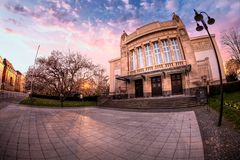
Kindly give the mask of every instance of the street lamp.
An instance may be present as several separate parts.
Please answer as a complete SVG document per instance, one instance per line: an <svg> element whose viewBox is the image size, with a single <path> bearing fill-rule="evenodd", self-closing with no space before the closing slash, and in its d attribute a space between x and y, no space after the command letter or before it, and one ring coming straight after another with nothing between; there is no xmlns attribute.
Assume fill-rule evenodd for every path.
<svg viewBox="0 0 240 160"><path fill-rule="evenodd" d="M33 90L33 78L35 71L35 66L37 57L39 50L40 46L39 44L37 50L36 55L34 61L34 65L31 79L31 86L30 91L31 89L30 94L31 99L32 98Z"/></svg>
<svg viewBox="0 0 240 160"><path fill-rule="evenodd" d="M211 36L209 32L208 27L204 20L203 14L205 14L206 15L208 19L207 23L210 25L214 24L215 23L215 19L210 17L206 12L202 12L198 13L194 8L195 16L194 18L197 23L197 25L196 30L198 31L202 31L204 27L207 32L212 44L215 54L217 62L219 75L220 81L220 92L221 100L220 113L219 117L218 126L221 126L223 110L223 89L222 76L219 60L217 54L216 49ZM197 22L201 21L203 26L202 26Z"/></svg>

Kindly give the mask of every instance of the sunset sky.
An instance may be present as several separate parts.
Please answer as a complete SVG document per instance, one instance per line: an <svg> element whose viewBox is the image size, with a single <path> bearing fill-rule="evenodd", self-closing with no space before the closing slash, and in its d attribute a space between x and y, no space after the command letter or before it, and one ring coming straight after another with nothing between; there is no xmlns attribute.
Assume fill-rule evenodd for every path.
<svg viewBox="0 0 240 160"><path fill-rule="evenodd" d="M120 56L120 51L119 44L121 35L124 29L128 34L143 25L155 21L166 21L171 19L173 11L180 16L185 24L190 36L203 35L207 33L205 31L199 32L195 31L196 26L193 9L206 12L216 20L215 24L209 27L210 32L216 35L217 41L221 50L220 39L221 32L230 28L240 26L240 0L201 0L203 1L179 0L0 0L0 57L10 59L16 70L20 70L23 73L27 71L28 67L34 63L34 59L38 45L41 45L38 56L46 56L50 54L52 50L69 51L78 51L90 58L97 64L101 64L107 70L109 66L108 62L109 60ZM227 53L222 52L223 59L227 59L229 57Z"/></svg>

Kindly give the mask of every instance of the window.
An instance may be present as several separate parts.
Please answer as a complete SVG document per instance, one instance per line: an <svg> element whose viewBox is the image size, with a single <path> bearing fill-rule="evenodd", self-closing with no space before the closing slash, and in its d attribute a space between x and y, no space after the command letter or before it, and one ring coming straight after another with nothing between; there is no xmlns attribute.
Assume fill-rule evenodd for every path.
<svg viewBox="0 0 240 160"><path fill-rule="evenodd" d="M154 42L154 52L155 56L156 64L161 64L162 63L162 59L160 51L158 42Z"/></svg>
<svg viewBox="0 0 240 160"><path fill-rule="evenodd" d="M170 52L169 47L168 40L164 40L162 41L163 45L163 49L164 51L165 61L166 63L170 63L172 61Z"/></svg>
<svg viewBox="0 0 240 160"><path fill-rule="evenodd" d="M150 49L150 44L147 44L146 47L146 64L147 66L151 66L152 64L152 57Z"/></svg>
<svg viewBox="0 0 240 160"><path fill-rule="evenodd" d="M133 49L131 56L131 70L135 70L136 68L135 55L134 51Z"/></svg>
<svg viewBox="0 0 240 160"><path fill-rule="evenodd" d="M173 49L176 62L177 61L179 61L183 59L182 56L181 52L179 48L178 43L176 38L175 38L171 40L172 42Z"/></svg>
<svg viewBox="0 0 240 160"><path fill-rule="evenodd" d="M10 77L10 85L13 86L13 79L14 78Z"/></svg>
<svg viewBox="0 0 240 160"><path fill-rule="evenodd" d="M138 66L139 68L143 68L144 66L143 60L142 49L140 46L138 49Z"/></svg>

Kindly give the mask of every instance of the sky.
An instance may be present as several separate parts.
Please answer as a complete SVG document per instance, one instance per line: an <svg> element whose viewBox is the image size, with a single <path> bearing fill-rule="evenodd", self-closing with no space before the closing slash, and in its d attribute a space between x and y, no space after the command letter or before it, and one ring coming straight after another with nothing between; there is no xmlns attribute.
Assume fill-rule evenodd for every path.
<svg viewBox="0 0 240 160"><path fill-rule="evenodd" d="M135 31L137 28L154 21L166 21L171 20L173 11L180 16L184 23L190 36L206 35L206 31L198 32L195 30L196 26L193 9L207 12L211 17L215 18L215 24L208 27L210 32L215 35L224 60L229 59L229 54L224 51L220 43L220 39L221 33L231 28L240 26L240 0L145 0L0 0L0 57L9 59L15 69L24 73L28 70L29 66L33 65L38 45L40 45L38 56L48 56L53 50L57 50L69 53L69 50L73 52L78 52L90 58L96 64L100 64L109 72L109 60L115 58L120 57L120 37L124 30L129 34Z"/></svg>

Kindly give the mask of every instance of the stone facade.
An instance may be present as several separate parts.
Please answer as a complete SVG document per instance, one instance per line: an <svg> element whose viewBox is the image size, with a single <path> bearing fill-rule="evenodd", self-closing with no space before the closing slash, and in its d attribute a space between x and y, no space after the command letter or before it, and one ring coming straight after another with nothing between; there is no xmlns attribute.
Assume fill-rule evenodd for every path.
<svg viewBox="0 0 240 160"><path fill-rule="evenodd" d="M2 89L5 90L13 91L15 90L15 86L16 76L17 74L12 64L6 59L3 60L4 67L2 81Z"/></svg>
<svg viewBox="0 0 240 160"><path fill-rule="evenodd" d="M204 75L206 77L207 75L207 81L211 84L215 84L219 83L219 75L218 70L216 57L210 40L208 36L197 36L199 37L195 37L191 38L191 41L196 59L198 64L202 66L203 67L208 68L208 71L203 72L201 68L199 70L201 73L201 79ZM223 78L223 80L227 79L225 77L224 68L220 52L217 44L215 39L215 35L211 35L213 40L213 42L217 51L217 54L220 62L220 66ZM205 64L201 64L203 63L204 60L205 62Z"/></svg>
<svg viewBox="0 0 240 160"><path fill-rule="evenodd" d="M24 92L25 90L25 77L21 72L17 71L16 79L15 84L15 91L20 92Z"/></svg>
<svg viewBox="0 0 240 160"><path fill-rule="evenodd" d="M3 60L1 56L0 57L0 90L2 85L2 80L4 67Z"/></svg>
<svg viewBox="0 0 240 160"><path fill-rule="evenodd" d="M1 56L0 59L0 87L2 90L13 91L21 92L25 92L25 76L20 72L15 70L12 64L6 59L2 60Z"/></svg>
<svg viewBox="0 0 240 160"><path fill-rule="evenodd" d="M134 97L166 96L181 94L189 95L194 94L197 88L206 85L206 82L214 82L219 80L218 74L218 70L216 70L216 59L209 38L205 36L190 38L182 21L178 15L173 14L172 20L164 22L155 22L148 24L136 29L136 31L128 35L124 30L120 42L120 49L121 57L109 61L110 65L110 94L114 95L119 94L126 94L129 98ZM212 35L218 54L221 64L221 68L224 75L221 56L215 40L215 36Z"/></svg>

